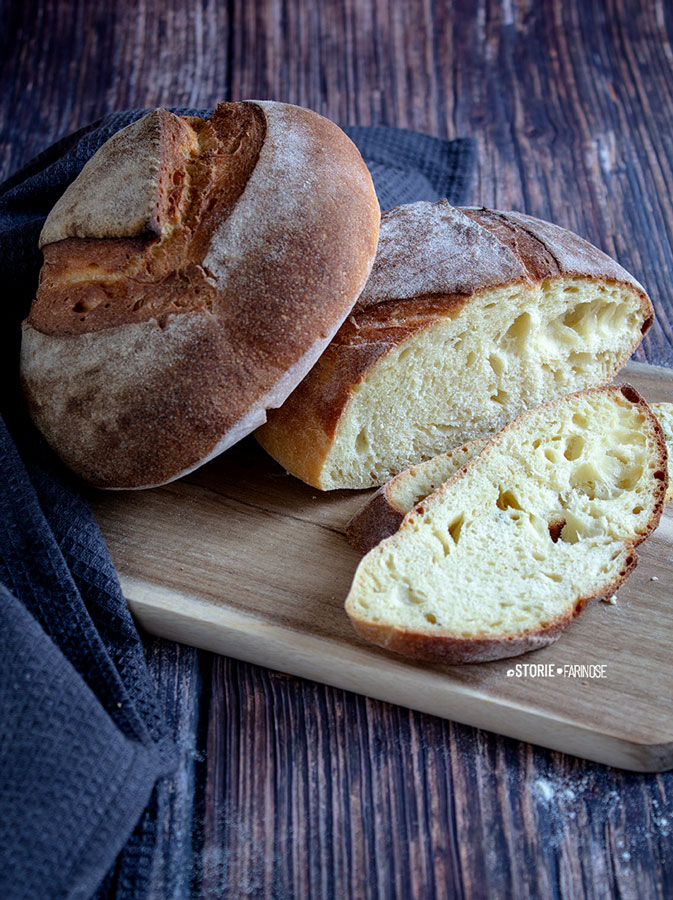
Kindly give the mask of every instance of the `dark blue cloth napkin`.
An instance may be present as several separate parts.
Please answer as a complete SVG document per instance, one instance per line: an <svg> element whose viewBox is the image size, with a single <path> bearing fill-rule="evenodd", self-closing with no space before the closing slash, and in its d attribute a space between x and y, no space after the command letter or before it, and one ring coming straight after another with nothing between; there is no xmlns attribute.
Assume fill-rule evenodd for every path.
<svg viewBox="0 0 673 900"><path fill-rule="evenodd" d="M144 113L143 109L112 114L53 145L0 187L0 415L0 868L1 900L112 897L126 900L147 895L161 801L157 783L173 770L175 756L168 723L162 723L139 636L128 611L107 548L93 516L79 494L77 482L58 461L26 417L18 385L19 326L35 293L41 258L36 242L48 211L92 154L115 132ZM381 127L346 127L371 169L382 208L413 200L446 197L455 205L465 202L476 152L472 140L443 141L413 132ZM175 110L182 113L208 115L209 111Z"/></svg>

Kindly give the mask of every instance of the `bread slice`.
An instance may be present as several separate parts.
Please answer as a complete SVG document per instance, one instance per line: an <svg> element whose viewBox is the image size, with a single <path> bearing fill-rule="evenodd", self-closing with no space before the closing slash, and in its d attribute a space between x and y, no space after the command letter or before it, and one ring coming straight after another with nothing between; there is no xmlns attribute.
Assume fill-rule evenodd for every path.
<svg viewBox="0 0 673 900"><path fill-rule="evenodd" d="M368 553L357 568L345 607L355 629L365 640L414 658L454 664L486 661L520 654L552 643L592 597L602 597L616 590L636 565L635 547L658 525L668 483L666 446L660 424L636 390L627 385L586 390L527 412L504 429L439 489L406 516L399 530Z"/></svg>
<svg viewBox="0 0 673 900"><path fill-rule="evenodd" d="M258 441L288 471L321 490L378 486L407 467L479 437L496 432L523 411L582 388L608 383L635 349L654 318L651 302L636 280L602 252L569 231L525 215L481 209L456 209L444 201L397 207L383 215L374 268L354 310L309 375L257 433Z"/></svg>
<svg viewBox="0 0 673 900"><path fill-rule="evenodd" d="M673 460L673 403L661 402L649 404L650 408L655 414L662 428L667 448L669 460ZM665 498L666 502L673 500L673 479L670 478L670 469L669 471L669 483Z"/></svg>
<svg viewBox="0 0 673 900"><path fill-rule="evenodd" d="M481 438L405 470L382 486L370 500L351 518L346 527L346 536L350 543L361 552L366 553L384 539L397 531L406 514L443 484L471 458L481 452L489 442L489 438ZM664 434L669 459L673 459L673 403L661 403L648 404L658 418ZM665 500L673 499L673 484L670 480Z"/></svg>

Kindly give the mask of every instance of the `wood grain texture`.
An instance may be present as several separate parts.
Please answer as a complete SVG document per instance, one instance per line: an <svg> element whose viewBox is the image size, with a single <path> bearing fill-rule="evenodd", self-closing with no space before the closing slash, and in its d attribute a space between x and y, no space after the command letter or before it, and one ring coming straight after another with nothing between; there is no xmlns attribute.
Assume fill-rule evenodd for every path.
<svg viewBox="0 0 673 900"><path fill-rule="evenodd" d="M160 710L172 730L177 752L177 774L159 784L160 797L159 806L163 813L163 821L159 833L152 895L163 900L182 900L190 895L195 876L193 860L195 848L199 846L202 796L199 786L203 784L203 772L205 757L202 749L205 742L203 728L204 703L208 697L207 685L210 681L212 669L212 656L189 647L164 641L151 640L146 648L149 668L155 680Z"/></svg>
<svg viewBox="0 0 673 900"><path fill-rule="evenodd" d="M303 2L284 0L116 0L5 0L0 21L0 169L6 175L53 140L109 111L126 106L212 104L221 98L268 97L309 105L341 122L396 124L443 136L474 135L480 146L472 202L523 210L573 228L611 252L649 288L659 315L642 353L651 363L673 364L673 310L669 290L673 220L673 8L663 0L394 0ZM283 678L250 665L199 654L202 688L192 681L195 654L149 639L150 658L167 706L182 710L175 728L180 740L193 741L203 759L194 759L195 794L183 789L186 767L171 786L176 804L163 823L169 855L176 821L194 819L191 883L209 897L476 897L661 898L673 895L673 776L632 776L296 679ZM176 878L169 897L187 896L184 879ZM158 874L155 897L165 897L165 877ZM175 856L164 872L178 872Z"/></svg>

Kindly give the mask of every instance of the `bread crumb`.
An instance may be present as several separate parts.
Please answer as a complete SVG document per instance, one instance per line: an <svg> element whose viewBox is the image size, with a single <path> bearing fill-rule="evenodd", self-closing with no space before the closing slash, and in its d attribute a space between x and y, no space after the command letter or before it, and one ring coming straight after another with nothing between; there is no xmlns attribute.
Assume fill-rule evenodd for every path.
<svg viewBox="0 0 673 900"><path fill-rule="evenodd" d="M657 576L651 576L650 581L652 582L656 582L659 580Z"/></svg>
<svg viewBox="0 0 673 900"><path fill-rule="evenodd" d="M601 598L602 602L611 605L616 605L617 601L617 596L618 595L614 594L613 595L609 597Z"/></svg>

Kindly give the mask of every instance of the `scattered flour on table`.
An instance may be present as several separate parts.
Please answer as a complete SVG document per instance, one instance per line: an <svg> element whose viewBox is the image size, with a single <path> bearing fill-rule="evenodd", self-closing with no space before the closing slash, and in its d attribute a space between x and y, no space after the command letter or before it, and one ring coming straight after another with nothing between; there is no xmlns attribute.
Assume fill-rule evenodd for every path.
<svg viewBox="0 0 673 900"><path fill-rule="evenodd" d="M533 784L533 791L542 799L548 801L554 797L555 789L552 781L543 777L539 777Z"/></svg>
<svg viewBox="0 0 673 900"><path fill-rule="evenodd" d="M615 861L619 864L621 875L627 877L633 873L628 866L635 852L646 845L673 836L673 817L666 811L661 811L661 801L651 794L658 790L654 782L649 791L649 813L639 821L633 819L624 806L635 786L626 781L622 791L609 786L619 777L601 773L586 772L559 776L541 776L532 781L530 795L533 808L539 818L546 817L549 825L551 842L556 849L561 847L574 820L578 820L577 826L596 848L595 858L599 858L607 840L605 828L611 826L621 832L626 818L628 825L628 837L619 836L615 841Z"/></svg>

